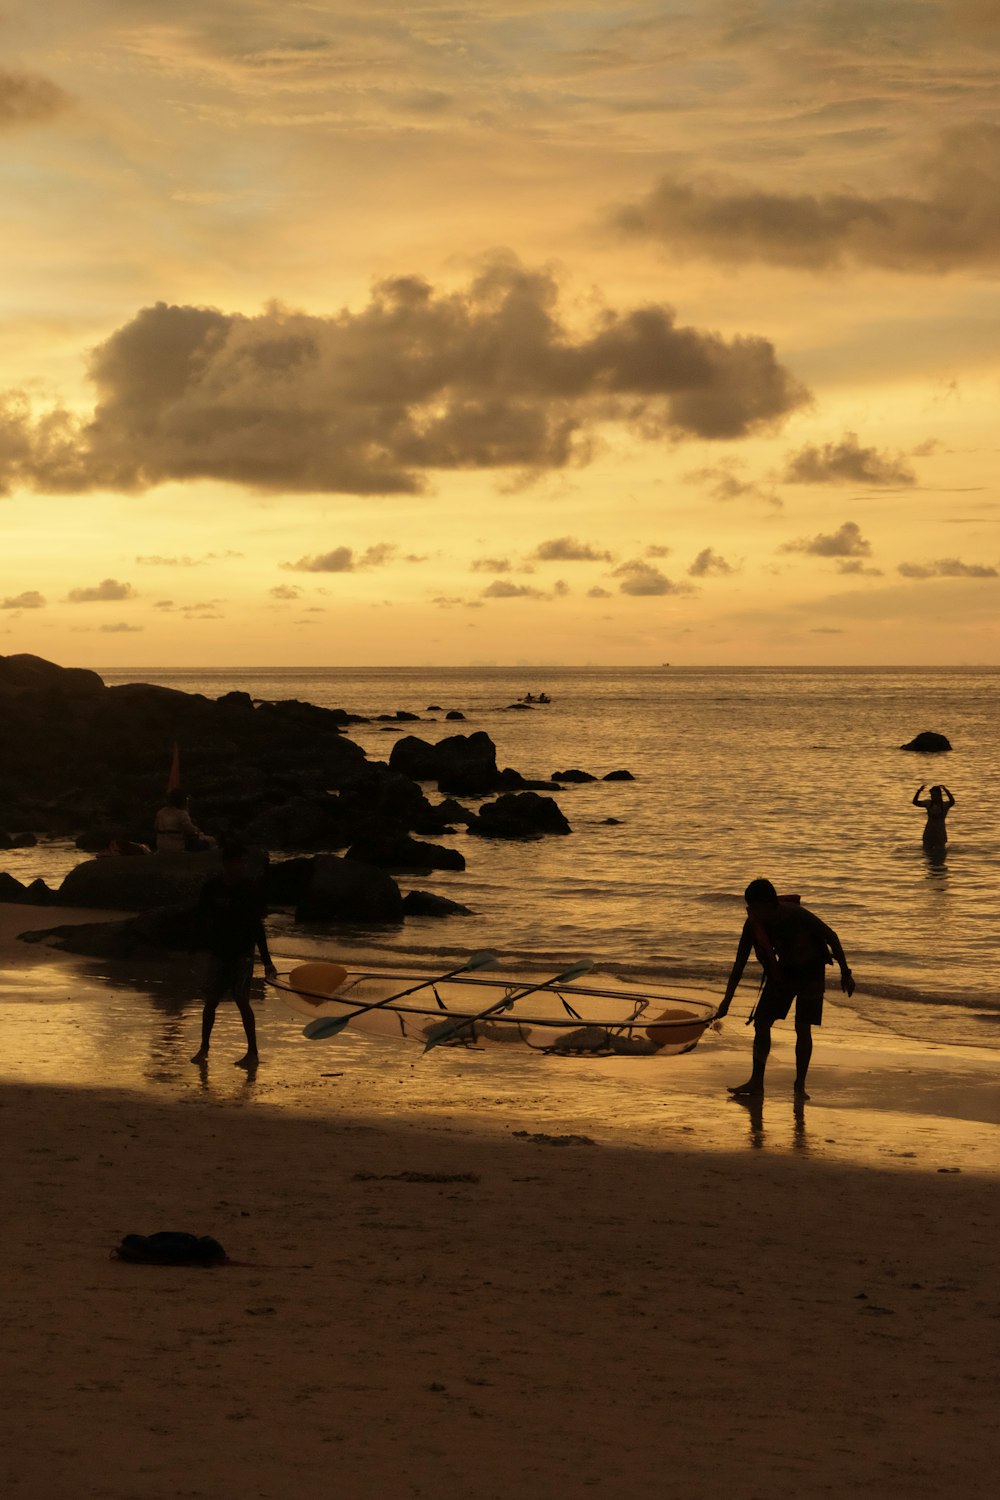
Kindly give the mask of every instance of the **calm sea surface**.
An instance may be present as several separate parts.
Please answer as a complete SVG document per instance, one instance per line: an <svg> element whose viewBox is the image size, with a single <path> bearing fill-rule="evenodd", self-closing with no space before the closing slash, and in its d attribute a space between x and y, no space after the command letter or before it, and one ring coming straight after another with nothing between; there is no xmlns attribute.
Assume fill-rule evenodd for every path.
<svg viewBox="0 0 1000 1500"><path fill-rule="evenodd" d="M484 729L496 743L499 763L536 778L576 766L598 776L627 767L636 781L569 786L555 794L574 832L527 845L474 839L462 832L445 839L466 854L466 873L401 878L401 885L440 891L475 909L471 918L409 920L402 929L373 935L394 958L402 954L461 953L487 944L518 963L595 954L606 968L625 974L724 981L743 919L741 893L749 878L766 874L781 891L795 892L839 931L860 986L853 1005L885 1025L930 1037L1000 1047L1000 963L997 934L1000 886L1000 670L595 669L392 669L312 669L103 671L105 682L150 681L212 697L237 688L263 699L296 698L369 716L404 709L421 714L422 724L354 726L350 733L372 759L387 759L395 737L410 732L431 740ZM932 863L921 848L923 814L910 803L919 782L945 782L955 795L946 858ZM16 875L52 877L77 856L47 846L18 852ZM945 733L955 749L945 756L919 756L897 748L923 728ZM528 692L548 692L551 705L518 712L507 707ZM317 951L308 938L288 931L281 951ZM445 723L442 712L455 708L466 714L466 723Z"/></svg>

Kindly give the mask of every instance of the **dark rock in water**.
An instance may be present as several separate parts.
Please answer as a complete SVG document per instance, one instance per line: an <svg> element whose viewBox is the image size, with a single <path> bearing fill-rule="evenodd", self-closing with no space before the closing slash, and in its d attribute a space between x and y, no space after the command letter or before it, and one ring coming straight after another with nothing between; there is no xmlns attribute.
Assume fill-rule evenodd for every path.
<svg viewBox="0 0 1000 1500"><path fill-rule="evenodd" d="M264 895L269 906L295 907L307 891L312 878L313 859L309 857L294 857L270 861L264 880Z"/></svg>
<svg viewBox="0 0 1000 1500"><path fill-rule="evenodd" d="M441 917L473 915L471 909L457 902L430 892L411 890L403 899L403 910L407 916L418 916Z"/></svg>
<svg viewBox="0 0 1000 1500"><path fill-rule="evenodd" d="M419 720L419 715L409 711L397 710L394 716L398 721L415 721Z"/></svg>
<svg viewBox="0 0 1000 1500"><path fill-rule="evenodd" d="M533 711L533 705L520 702L516 702L506 706L506 711Z"/></svg>
<svg viewBox="0 0 1000 1500"><path fill-rule="evenodd" d="M119 921L63 925L20 933L19 940L30 943L45 943L60 950L91 957L118 959L164 957L177 953L193 953L205 947L206 934L195 907L190 905L172 905L156 909Z"/></svg>
<svg viewBox="0 0 1000 1500"><path fill-rule="evenodd" d="M196 900L206 877L219 869L219 858L215 851L193 854L160 854L143 857L109 856L88 860L72 869L59 887L57 899L60 905L127 911L138 911Z"/></svg>
<svg viewBox="0 0 1000 1500"><path fill-rule="evenodd" d="M461 871L465 869L465 859L459 851L400 835L364 838L347 850L345 858L390 870L413 871L437 869Z"/></svg>
<svg viewBox="0 0 1000 1500"><path fill-rule="evenodd" d="M452 709L445 714L446 720L453 721L464 721L466 717L461 711Z"/></svg>
<svg viewBox="0 0 1000 1500"><path fill-rule="evenodd" d="M7 832L0 830L0 850L5 850L13 847L11 836Z"/></svg>
<svg viewBox="0 0 1000 1500"><path fill-rule="evenodd" d="M441 712L442 710L441 705L429 705L426 710L426 712L433 713Z"/></svg>
<svg viewBox="0 0 1000 1500"><path fill-rule="evenodd" d="M608 825L619 826L622 822L622 820L613 817L609 817L601 820L603 826Z"/></svg>
<svg viewBox="0 0 1000 1500"><path fill-rule="evenodd" d="M27 900L27 888L15 877L7 872L0 872L0 902L10 904L24 904Z"/></svg>
<svg viewBox="0 0 1000 1500"><path fill-rule="evenodd" d="M297 922L399 923L403 920L402 897L397 883L384 870L333 855L321 855L313 860L310 884L296 907L295 918Z"/></svg>
<svg viewBox="0 0 1000 1500"><path fill-rule="evenodd" d="M444 798L441 802L431 807L431 811L435 819L439 820L439 826L438 831L442 831L445 824L460 824L467 825L475 818L476 814L469 810L464 805L453 798Z"/></svg>
<svg viewBox="0 0 1000 1500"><path fill-rule="evenodd" d="M57 904L58 899L57 892L49 888L43 879L37 878L26 886L25 897L25 903L40 906Z"/></svg>
<svg viewBox="0 0 1000 1500"><path fill-rule="evenodd" d="M394 746L389 759L390 769L420 781L435 780L443 793L461 796L485 795L496 788L498 779L495 744L485 732L477 731L470 735L455 735L446 737L434 745L414 736L407 736Z"/></svg>
<svg viewBox="0 0 1000 1500"><path fill-rule="evenodd" d="M547 834L568 834L573 830L553 798L541 796L533 791L517 794L504 794L495 801L484 805L474 823L470 825L469 832L482 837L513 839L535 839Z"/></svg>
<svg viewBox="0 0 1000 1500"><path fill-rule="evenodd" d="M552 780L528 779L515 769L508 767L499 772L496 785L496 790L507 791L525 791L529 790L544 791L554 791L559 789L559 784Z"/></svg>
<svg viewBox="0 0 1000 1500"><path fill-rule="evenodd" d="M939 753L953 750L946 736L935 732L925 731L917 734L913 740L899 747L903 750L921 753Z"/></svg>
<svg viewBox="0 0 1000 1500"><path fill-rule="evenodd" d="M579 769L569 769L565 771L552 773L551 780L558 783L583 783L596 781L598 777Z"/></svg>
<svg viewBox="0 0 1000 1500"><path fill-rule="evenodd" d="M18 832L11 836L10 848L24 848L37 846L38 842L37 836L32 832Z"/></svg>
<svg viewBox="0 0 1000 1500"><path fill-rule="evenodd" d="M245 837L270 848L316 850L329 850L345 846L353 838L354 828L353 821L338 795L324 794L310 797L299 796L260 812L246 825Z"/></svg>
<svg viewBox="0 0 1000 1500"><path fill-rule="evenodd" d="M626 769L622 769L607 773L602 779L604 781L632 781L636 779L631 772Z"/></svg>

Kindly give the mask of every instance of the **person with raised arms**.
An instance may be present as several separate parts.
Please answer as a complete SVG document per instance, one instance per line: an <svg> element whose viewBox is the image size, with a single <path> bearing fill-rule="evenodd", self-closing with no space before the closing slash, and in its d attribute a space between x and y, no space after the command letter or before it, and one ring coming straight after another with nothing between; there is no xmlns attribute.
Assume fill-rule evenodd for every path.
<svg viewBox="0 0 1000 1500"><path fill-rule="evenodd" d="M804 1086L812 1054L812 1027L822 1023L826 965L835 960L839 966L841 989L850 997L856 986L837 933L794 897L780 898L770 880L754 879L744 891L747 915L717 1020L727 1014L752 950L765 970L762 990L751 1017L755 1025L750 1079L729 1089L736 1100L762 1096L773 1023L786 1018L795 1000L796 1066L794 1093L799 1100L809 1099Z"/></svg>

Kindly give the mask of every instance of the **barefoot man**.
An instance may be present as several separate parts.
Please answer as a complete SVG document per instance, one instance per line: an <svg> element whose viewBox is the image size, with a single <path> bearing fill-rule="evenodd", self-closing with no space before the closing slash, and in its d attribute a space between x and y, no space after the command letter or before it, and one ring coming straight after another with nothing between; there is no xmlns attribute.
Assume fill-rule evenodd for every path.
<svg viewBox="0 0 1000 1500"><path fill-rule="evenodd" d="M766 972L763 989L752 1015L754 1021L753 1064L750 1080L729 1090L736 1099L761 1096L774 1021L786 1018L795 999L796 1067L794 1090L797 1099L806 1100L805 1082L812 1052L812 1026L822 1023L826 965L834 959L840 967L841 989L850 997L856 987L837 933L794 899L779 899L772 882L757 878L746 888L745 899L748 913L718 1017L726 1016L752 949Z"/></svg>
<svg viewBox="0 0 1000 1500"><path fill-rule="evenodd" d="M221 850L222 871L206 880L199 897L198 917L204 929L207 946L211 955L207 978L200 1050L190 1060L198 1065L207 1061L211 1035L219 1003L227 994L231 995L238 1009L246 1036L247 1052L235 1065L253 1070L258 1062L255 1021L250 1001L250 990L256 949L260 952L266 977L273 978L276 974L268 949L263 923L266 908L249 859L249 851L243 845L231 844Z"/></svg>

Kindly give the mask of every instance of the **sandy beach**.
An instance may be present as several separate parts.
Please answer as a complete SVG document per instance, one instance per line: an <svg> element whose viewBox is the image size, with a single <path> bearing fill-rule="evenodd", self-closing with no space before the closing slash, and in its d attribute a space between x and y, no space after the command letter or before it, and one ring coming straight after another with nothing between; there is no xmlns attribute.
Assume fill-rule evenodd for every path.
<svg viewBox="0 0 1000 1500"><path fill-rule="evenodd" d="M260 1015L264 1065L253 1081L231 1067L239 1036L226 1018L206 1078L185 1062L197 1017L64 956L12 941L15 932L67 920L66 912L3 909L1 1146L10 1212L0 1249L8 1305L2 1474L6 1494L67 1500L314 1496L467 1497L781 1495L961 1496L977 1492L1000 1454L994 1414L1000 1310L996 1279L1000 1134L991 1054L876 1038L838 1019L818 1040L813 1101L797 1117L787 1092L791 1036L776 1034L772 1086L757 1118L724 1097L750 1050L742 1025L709 1038L689 1057L637 1066L434 1054L423 1072L403 1044L314 1049L265 1005ZM236 1264L212 1270L128 1266L109 1257L122 1234L170 1228L217 1236Z"/></svg>

